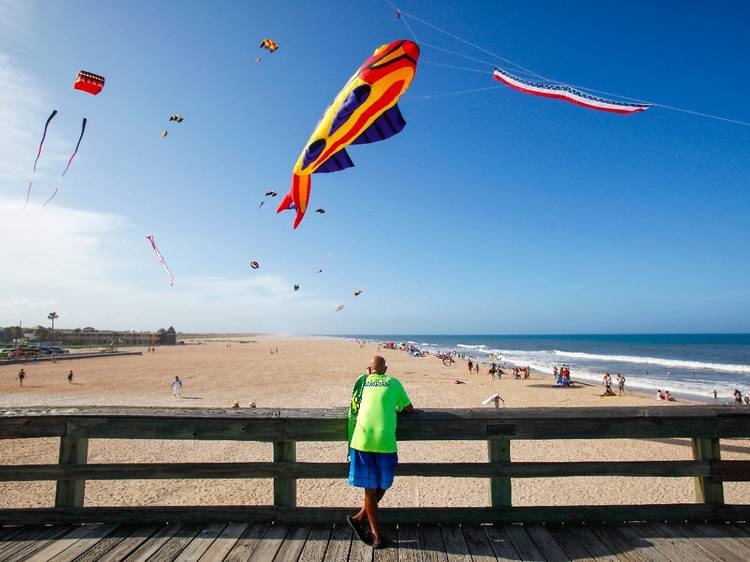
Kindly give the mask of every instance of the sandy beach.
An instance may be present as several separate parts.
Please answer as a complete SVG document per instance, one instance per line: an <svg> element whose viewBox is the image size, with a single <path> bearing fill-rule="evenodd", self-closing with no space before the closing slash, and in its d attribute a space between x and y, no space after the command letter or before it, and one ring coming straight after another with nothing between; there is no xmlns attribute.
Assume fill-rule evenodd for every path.
<svg viewBox="0 0 750 562"><path fill-rule="evenodd" d="M55 405L119 405L203 407L229 407L238 399L244 408L253 400L260 407L346 407L353 383L364 370L378 346L325 338L287 338L263 336L214 339L201 344L159 348L141 356L116 357L24 365L28 377L22 389L15 379L20 365L0 365L0 407ZM485 373L469 376L463 363L447 368L435 357L414 358L398 350L379 351L388 360L389 374L401 379L416 408L478 407L482 399L497 391L509 407L552 406L672 406L635 393L615 398L600 398L600 387L553 388L550 375L533 374L529 380L519 381L506 374L501 381L492 381ZM692 479L574 477L553 479L514 479L513 505L667 503L695 501ZM268 504L272 502L271 480L134 480L121 482L94 481L86 483L86 506L127 505ZM272 457L271 444L223 442L91 440L88 462L220 462L269 461ZM515 441L512 447L513 461L634 460L690 460L689 440L573 440L569 441ZM385 497L382 506L485 506L488 502L487 480L401 477ZM399 457L402 462L486 462L485 442L406 442L399 444ZM303 480L298 482L298 505L357 505L361 494L341 480ZM57 463L58 439L0 440L0 464ZM0 483L0 505L7 507L52 506L55 483ZM297 460L345 462L346 450L343 443L298 443ZM750 459L750 441L722 441L722 459ZM746 483L726 483L726 502L750 503L750 486ZM170 384L176 374L185 382L182 400L170 394ZM69 368L75 372L74 385L65 380ZM459 378L467 384L454 384Z"/></svg>

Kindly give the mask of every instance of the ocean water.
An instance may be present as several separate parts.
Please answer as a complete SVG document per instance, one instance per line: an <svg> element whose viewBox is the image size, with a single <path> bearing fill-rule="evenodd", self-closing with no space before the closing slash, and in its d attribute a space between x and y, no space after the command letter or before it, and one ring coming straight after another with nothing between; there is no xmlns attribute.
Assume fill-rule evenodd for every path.
<svg viewBox="0 0 750 562"><path fill-rule="evenodd" d="M604 372L621 373L625 376L629 387L645 390L669 390L676 395L703 398L713 398L713 389L717 390L722 401L727 401L736 387L744 393L750 393L750 334L640 334L636 335L560 335L518 336L460 335L444 336L401 335L351 336L377 341L407 342L430 351L459 351L489 362L492 355L499 356L500 363L515 366L526 365L551 375L553 367L568 363L574 378L600 383Z"/></svg>

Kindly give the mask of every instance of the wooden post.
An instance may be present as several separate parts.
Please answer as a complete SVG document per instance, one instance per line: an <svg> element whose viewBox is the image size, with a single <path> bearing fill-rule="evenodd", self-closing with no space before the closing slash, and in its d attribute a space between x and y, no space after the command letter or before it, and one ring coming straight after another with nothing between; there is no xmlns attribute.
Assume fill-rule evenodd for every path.
<svg viewBox="0 0 750 562"><path fill-rule="evenodd" d="M511 490L511 477L494 477L490 479L490 507L508 507L512 506ZM507 464L511 462L510 445L510 440L506 437L493 437L488 440L488 459L491 464Z"/></svg>
<svg viewBox="0 0 750 562"><path fill-rule="evenodd" d="M274 477L274 505L280 507L296 507L296 479L288 478ZM273 450L274 462L296 462L296 442L292 441L273 442Z"/></svg>
<svg viewBox="0 0 750 562"><path fill-rule="evenodd" d="M66 508L83 507L84 503L84 498L85 480L58 480L56 487L55 508ZM88 438L83 438L61 437L60 441L59 460L59 465L74 465L87 463L88 442Z"/></svg>
<svg viewBox="0 0 750 562"><path fill-rule="evenodd" d="M724 504L724 500L723 483L711 480L710 477L694 477L696 500L697 503L719 504ZM692 448L694 460L717 461L721 459L720 450L720 440L717 438L692 438Z"/></svg>

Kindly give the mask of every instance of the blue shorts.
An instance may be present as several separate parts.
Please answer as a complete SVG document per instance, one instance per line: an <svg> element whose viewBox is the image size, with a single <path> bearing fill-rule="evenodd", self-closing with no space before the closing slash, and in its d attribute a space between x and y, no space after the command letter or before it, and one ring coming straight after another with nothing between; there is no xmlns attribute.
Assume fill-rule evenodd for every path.
<svg viewBox="0 0 750 562"><path fill-rule="evenodd" d="M349 484L356 487L371 489L375 489L379 488L385 490L391 487L395 476L395 472L398 462L398 458L397 453L382 453L366 452L350 449Z"/></svg>

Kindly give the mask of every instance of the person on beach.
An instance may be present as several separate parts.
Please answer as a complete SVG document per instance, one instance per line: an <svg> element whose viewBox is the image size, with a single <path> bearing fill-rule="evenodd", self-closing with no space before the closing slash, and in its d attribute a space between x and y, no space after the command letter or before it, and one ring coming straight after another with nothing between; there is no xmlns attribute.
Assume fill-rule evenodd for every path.
<svg viewBox="0 0 750 562"><path fill-rule="evenodd" d="M735 389L733 393L734 401L737 404L742 404L743 399L741 391L738 390L740 389Z"/></svg>
<svg viewBox="0 0 750 562"><path fill-rule="evenodd" d="M473 368L473 363L470 359L468 362L468 370L469 374L472 374Z"/></svg>
<svg viewBox="0 0 750 562"><path fill-rule="evenodd" d="M617 372L616 379L617 379L619 395L622 396L624 395L625 382L625 378L622 374L618 373Z"/></svg>
<svg viewBox="0 0 750 562"><path fill-rule="evenodd" d="M347 521L361 541L368 542L365 524L369 523L372 548L377 549L383 547L383 540L378 531L377 511L379 502L393 482L398 461L396 436L397 414L413 412L413 406L401 383L396 379L385 375L387 368L384 357L374 355L368 367L368 373L359 377L353 389L349 412L348 436L349 440L349 485L364 489L364 504L357 514L347 517Z"/></svg>
<svg viewBox="0 0 750 562"><path fill-rule="evenodd" d="M74 375L73 372L73 370L70 370L66 378L69 384L72 384Z"/></svg>
<svg viewBox="0 0 750 562"><path fill-rule="evenodd" d="M171 387L172 392L175 397L182 398L182 382L177 375L173 381Z"/></svg>
<svg viewBox="0 0 750 562"><path fill-rule="evenodd" d="M478 374L479 374L480 370L480 365L478 361L475 365L475 373Z"/></svg>
<svg viewBox="0 0 750 562"><path fill-rule="evenodd" d="M23 387L23 383L26 376L24 369L22 368L17 375L16 379L17 378L21 387Z"/></svg>

